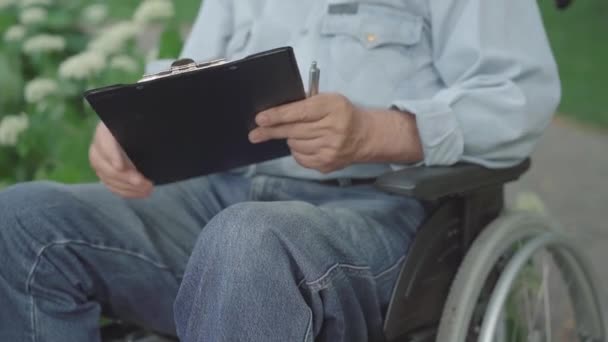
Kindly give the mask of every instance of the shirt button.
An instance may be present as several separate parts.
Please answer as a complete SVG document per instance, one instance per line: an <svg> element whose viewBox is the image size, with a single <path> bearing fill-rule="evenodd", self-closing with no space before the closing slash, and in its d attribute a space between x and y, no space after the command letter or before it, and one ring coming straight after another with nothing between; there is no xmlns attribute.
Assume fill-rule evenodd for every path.
<svg viewBox="0 0 608 342"><path fill-rule="evenodd" d="M377 36L374 34L371 33L367 35L366 38L369 43L373 43L377 40Z"/></svg>

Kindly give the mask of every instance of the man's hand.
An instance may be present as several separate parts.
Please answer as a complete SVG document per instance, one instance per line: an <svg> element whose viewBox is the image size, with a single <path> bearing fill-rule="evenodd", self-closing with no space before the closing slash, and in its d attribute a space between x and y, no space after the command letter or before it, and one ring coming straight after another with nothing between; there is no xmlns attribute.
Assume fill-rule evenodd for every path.
<svg viewBox="0 0 608 342"><path fill-rule="evenodd" d="M149 196L153 190L153 184L140 173L135 168L113 136L104 124L100 122L97 126L93 140L89 150L89 159L92 167L102 182L113 192L125 198L143 198Z"/></svg>
<svg viewBox="0 0 608 342"><path fill-rule="evenodd" d="M362 159L365 152L365 144L368 139L367 123L362 112L352 105L350 101L340 94L321 94L299 102L270 109L257 115L256 123L260 126L251 132L249 138L252 143L258 143L273 139L286 139L293 155L297 162L303 166L326 173L341 169Z"/></svg>
<svg viewBox="0 0 608 342"><path fill-rule="evenodd" d="M422 151L413 115L389 110L368 111L357 108L345 97L339 94L321 94L305 100L270 109L257 115L256 122L259 127L250 132L249 138L252 143L258 143L273 139L286 139L293 155L297 162L305 167L327 173L341 169L355 163L374 162L416 162L422 159Z"/></svg>

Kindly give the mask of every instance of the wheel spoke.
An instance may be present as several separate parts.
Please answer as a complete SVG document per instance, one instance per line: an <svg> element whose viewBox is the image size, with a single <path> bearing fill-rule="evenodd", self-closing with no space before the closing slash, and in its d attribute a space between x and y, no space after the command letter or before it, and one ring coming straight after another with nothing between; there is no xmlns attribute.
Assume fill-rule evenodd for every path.
<svg viewBox="0 0 608 342"><path fill-rule="evenodd" d="M551 312L551 307L550 303L548 281L549 283L549 275L551 267L548 263L547 254L544 254L543 257L542 269L543 275L543 280L541 285L543 289L544 296L543 297L545 311L544 315L545 321L545 338L547 342L551 342L552 340Z"/></svg>
<svg viewBox="0 0 608 342"><path fill-rule="evenodd" d="M468 252L452 286L438 333L437 342L463 342L467 341L492 342L591 341L603 340L606 330L602 323L602 312L598 305L597 289L593 282L593 277L588 261L573 242L556 230L550 229L548 220L525 214L515 213L500 218L484 231Z"/></svg>

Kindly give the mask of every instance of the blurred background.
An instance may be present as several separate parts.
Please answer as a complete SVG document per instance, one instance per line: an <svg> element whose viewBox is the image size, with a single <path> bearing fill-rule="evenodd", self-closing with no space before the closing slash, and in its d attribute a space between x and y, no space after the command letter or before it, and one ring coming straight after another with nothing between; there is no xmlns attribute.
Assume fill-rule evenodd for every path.
<svg viewBox="0 0 608 342"><path fill-rule="evenodd" d="M79 0L0 0L0 139L0 188L18 182L36 179L48 179L66 182L79 182L95 180L87 162L87 148L96 118L80 96L85 89L116 83L136 81L141 75L145 63L156 58L175 58L180 51L183 39L198 10L201 0L148 0L142 1L124 0L91 1ZM587 176L596 170L607 174L606 135L608 128L608 96L605 84L608 74L608 0L579 0L567 11L557 11L552 0L539 0L552 45L558 61L563 82L563 99L554 125L539 148L535 168L546 173L545 164L551 170L546 179L533 179L542 188L532 187L544 195L550 195L550 187L566 189L563 181L550 181L561 172L572 182L591 181ZM567 191L568 197L587 197L604 190L596 200L608 199L607 188L598 187L602 179L597 179L597 184L579 191Z"/></svg>
<svg viewBox="0 0 608 342"><path fill-rule="evenodd" d="M201 0L147 0L143 1L127 0L90 1L84 0L0 0L0 138L0 189L18 182L41 179L72 183L94 181L95 177L88 164L88 146L97 118L82 98L82 91L95 87L138 80L143 72L145 63L158 58L174 58L178 56L185 36L198 11ZM511 205L545 212L554 216L567 227L608 237L608 231L604 212L608 207L608 114L608 8L606 0L578 0L565 11L556 10L554 0L539 0L549 37L559 64L563 87L563 100L555 119L533 156L533 168L522 180L509 188L508 197ZM593 237L589 243L598 244Z"/></svg>
<svg viewBox="0 0 608 342"><path fill-rule="evenodd" d="M143 1L123 0L94 1L76 0L0 0L0 148L0 187L35 179L49 179L64 182L79 182L95 180L87 162L87 149L96 117L80 96L85 89L117 83L136 81L142 74L145 62L158 58L175 58L180 51L183 39L200 6L200 0L147 0ZM608 2L600 0L577 1L568 11L557 11L552 0L539 0L548 32L559 63L563 84L563 99L555 124L547 135L547 146L540 145L535 167L545 175L544 163L551 169L550 173L561 172L571 181L588 180L582 169L606 171L606 132L608 128L608 97L605 84L608 74ZM547 174L548 179L534 180L542 188L532 187L544 195L550 195L550 187L564 188L564 181L549 181L555 174ZM581 188L579 193L568 191L569 197L587 197L598 190L597 184L590 189Z"/></svg>
<svg viewBox="0 0 608 342"><path fill-rule="evenodd" d="M137 81L143 73L145 63L156 58L172 58L177 56L181 48L183 36L194 19L200 4L200 0L179 0L179 6L168 0L149 0L145 1L123 0L92 1L84 0L0 0L0 124L0 188L18 182L36 179L47 179L65 182L93 181L95 177L88 165L87 151L96 117L81 97L84 90L100 86Z"/></svg>
<svg viewBox="0 0 608 342"><path fill-rule="evenodd" d="M118 83L133 82L141 77L146 62L159 58L175 58L179 54L183 41L200 5L200 0L147 0L143 1L123 0L92 1L84 0L0 0L0 144L0 189L18 182L39 179L46 179L70 183L94 181L95 177L88 164L87 150L97 118L83 100L82 93L86 89ZM587 247L605 284L608 284L608 269L601 264L608 258L608 252L604 247L608 234L605 214L608 210L608 89L608 0L577 0L567 11L556 10L554 0L538 0L559 66L563 84L563 99L555 119L534 153L532 170L519 181L508 188L508 200L511 206L546 214L576 234Z"/></svg>
<svg viewBox="0 0 608 342"><path fill-rule="evenodd" d="M599 278L605 307L607 307L608 268L605 263L608 258L608 224L606 218L608 207L608 88L608 0L575 0L570 8L561 12L554 8L552 1L538 0L541 6L546 27L558 64L562 81L563 97L555 119L539 143L532 157L532 169L517 182L507 186L507 199L511 207L539 212L555 220L556 224L566 229L575 241L579 242L591 261Z"/></svg>
<svg viewBox="0 0 608 342"><path fill-rule="evenodd" d="M116 83L136 81L141 75L145 63L156 58L174 58L179 53L183 39L200 6L200 0L148 0L144 1L122 0L95 1L75 0L0 0L0 143L0 188L14 183L36 179L49 179L64 182L79 182L95 180L87 162L87 149L96 117L83 100L81 94L86 89ZM563 99L555 123L540 146L534 169L546 177L534 178L530 188L544 197L554 195L553 191L561 191L569 197L607 199L608 191L601 179L588 178L595 172L599 176L606 173L606 133L608 129L608 96L605 84L608 74L608 0L579 0L567 11L557 11L552 0L539 0L551 42L558 61L563 82ZM571 190L566 186L574 181L581 186ZM561 174L569 180L551 180ZM594 184L586 189L583 184Z"/></svg>
<svg viewBox="0 0 608 342"><path fill-rule="evenodd" d="M160 58L176 58L201 3L201 0L147 0L143 1L127 0L88 1L84 0L0 0L0 138L0 189L14 183L37 179L47 179L69 183L94 181L95 177L88 164L87 152L96 117L82 98L82 91L95 87L138 80L143 73L145 62ZM608 0L578 0L565 11L556 10L554 0L538 0L559 66L563 87L563 100L555 119L533 156L534 166L522 181L510 187L508 197L512 205L532 208L555 214L562 224L608 235L603 211L608 208L608 182L604 178L608 173L608 88L605 84L608 77Z"/></svg>
<svg viewBox="0 0 608 342"><path fill-rule="evenodd" d="M19 182L37 179L47 179L70 183L96 180L87 162L87 149L97 117L82 99L82 92L89 88L138 80L143 73L145 62L160 58L176 58L200 5L200 0L147 0L143 1L125 0L92 1L80 0L0 0L0 155L0 188ZM603 0L578 0L566 11L557 11L552 0L539 0L548 33L559 65L563 86L563 100L555 119L535 153L533 170L509 190L509 199L515 205L551 212L565 225L588 229L603 234L608 234L603 211L608 208L608 113L608 2Z"/></svg>

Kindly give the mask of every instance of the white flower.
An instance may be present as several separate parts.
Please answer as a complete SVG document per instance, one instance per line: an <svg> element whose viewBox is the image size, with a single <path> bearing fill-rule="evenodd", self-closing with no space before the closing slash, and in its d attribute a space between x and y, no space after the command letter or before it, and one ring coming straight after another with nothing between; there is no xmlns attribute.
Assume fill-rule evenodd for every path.
<svg viewBox="0 0 608 342"><path fill-rule="evenodd" d="M16 145L19 135L29 127L29 120L26 114L24 113L18 115L8 115L3 118L0 122L0 146L12 146Z"/></svg>
<svg viewBox="0 0 608 342"><path fill-rule="evenodd" d="M60 64L58 73L60 77L67 79L84 80L94 75L104 69L106 65L105 55L95 51L87 51L70 57Z"/></svg>
<svg viewBox="0 0 608 342"><path fill-rule="evenodd" d="M542 215L547 213L546 207L544 203L536 193L527 191L518 194L515 200L514 207L518 210L533 212Z"/></svg>
<svg viewBox="0 0 608 342"><path fill-rule="evenodd" d="M16 0L0 0L0 9L3 9L11 6L15 4L16 2Z"/></svg>
<svg viewBox="0 0 608 342"><path fill-rule="evenodd" d="M127 55L120 55L113 57L110 61L109 66L110 68L122 71L129 73L134 73L139 69L139 65L137 61L133 58Z"/></svg>
<svg viewBox="0 0 608 342"><path fill-rule="evenodd" d="M120 51L129 40L134 38L138 34L140 27L136 23L127 21L119 22L102 30L97 37L90 42L87 49L106 54L111 54Z"/></svg>
<svg viewBox="0 0 608 342"><path fill-rule="evenodd" d="M24 26L20 25L15 25L10 27L6 30L6 31L4 35L4 40L8 42L13 42L22 40L25 36L26 32L26 28Z"/></svg>
<svg viewBox="0 0 608 342"><path fill-rule="evenodd" d="M36 103L42 100L46 97L53 94L57 93L59 88L57 83L55 80L47 78L36 78L26 84L25 89L25 100L30 103Z"/></svg>
<svg viewBox="0 0 608 342"><path fill-rule="evenodd" d="M168 0L146 0L140 4L136 10L133 16L134 21L139 23L144 24L173 17L174 13L174 8L172 2Z"/></svg>
<svg viewBox="0 0 608 342"><path fill-rule="evenodd" d="M35 36L31 37L25 41L23 47L23 51L27 54L31 54L47 52L62 51L65 49L66 43L65 39L61 36L57 35L45 34L40 34Z"/></svg>
<svg viewBox="0 0 608 342"><path fill-rule="evenodd" d="M87 24L94 24L92 25L98 24L104 21L108 14L108 9L106 5L102 4L94 4L87 7L83 10L82 15L83 19L85 20Z"/></svg>
<svg viewBox="0 0 608 342"><path fill-rule="evenodd" d="M42 5L46 6L51 5L53 1L51 0L20 0L20 6L23 8L30 6L38 5Z"/></svg>
<svg viewBox="0 0 608 342"><path fill-rule="evenodd" d="M46 20L48 15L47 11L45 9L38 7L33 7L31 8L27 8L21 11L20 16L20 22L25 25L31 25L40 23Z"/></svg>
<svg viewBox="0 0 608 342"><path fill-rule="evenodd" d="M158 46L152 48L146 53L145 58L146 63L149 63L159 59L159 54L160 52Z"/></svg>

